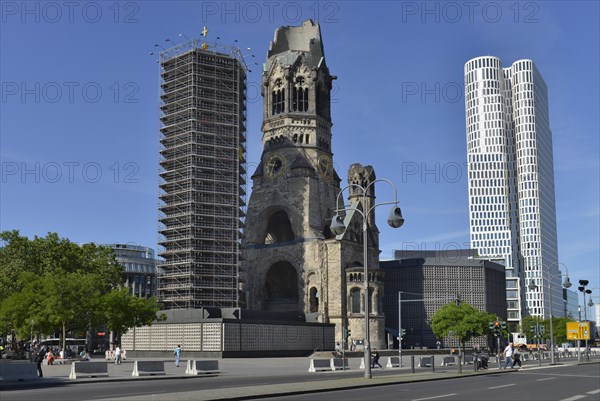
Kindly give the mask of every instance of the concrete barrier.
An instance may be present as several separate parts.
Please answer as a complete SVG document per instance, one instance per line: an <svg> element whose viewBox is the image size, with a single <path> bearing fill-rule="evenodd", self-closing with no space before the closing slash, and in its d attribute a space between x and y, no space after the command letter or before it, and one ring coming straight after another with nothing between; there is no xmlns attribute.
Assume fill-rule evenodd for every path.
<svg viewBox="0 0 600 401"><path fill-rule="evenodd" d="M187 360L187 367L185 373L187 375L212 374L216 374L220 373L218 360Z"/></svg>
<svg viewBox="0 0 600 401"><path fill-rule="evenodd" d="M456 364L456 358L453 356L446 356L442 358L441 366L445 366L454 365Z"/></svg>
<svg viewBox="0 0 600 401"><path fill-rule="evenodd" d="M432 358L430 357L420 357L418 367L430 367L432 363Z"/></svg>
<svg viewBox="0 0 600 401"><path fill-rule="evenodd" d="M34 380L38 379L36 365L33 363L12 363L12 360L4 359L0 365L0 381L17 381Z"/></svg>
<svg viewBox="0 0 600 401"><path fill-rule="evenodd" d="M365 369L364 362L364 357L360 357L362 358L359 360L361 360L360 364L359 369L363 370ZM373 366L373 360L375 359L371 358L371 366Z"/></svg>
<svg viewBox="0 0 600 401"><path fill-rule="evenodd" d="M341 370L348 370L349 368L348 361L347 357L346 359L338 358L331 358L330 361L330 366L332 371Z"/></svg>
<svg viewBox="0 0 600 401"><path fill-rule="evenodd" d="M164 361L134 361L134 368L131 376L152 375L164 375L166 374L164 365Z"/></svg>
<svg viewBox="0 0 600 401"><path fill-rule="evenodd" d="M71 363L71 371L69 377L71 379L76 379L81 376L92 377L105 376L109 376L108 371L108 367L107 362L88 362L86 361L82 362L76 361Z"/></svg>
<svg viewBox="0 0 600 401"><path fill-rule="evenodd" d="M386 366L386 368L399 367L400 367L400 357L398 356L389 356L388 359Z"/></svg>
<svg viewBox="0 0 600 401"><path fill-rule="evenodd" d="M310 361L309 372L324 371L328 371L332 370L331 365L330 359L311 359Z"/></svg>

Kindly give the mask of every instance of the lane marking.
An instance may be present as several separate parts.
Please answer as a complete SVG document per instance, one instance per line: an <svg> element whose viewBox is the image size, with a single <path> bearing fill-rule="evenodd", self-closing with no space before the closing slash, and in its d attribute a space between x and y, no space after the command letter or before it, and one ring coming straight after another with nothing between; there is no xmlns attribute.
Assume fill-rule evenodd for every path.
<svg viewBox="0 0 600 401"><path fill-rule="evenodd" d="M538 379L535 381L539 381L537 382L541 381L552 380L556 378L557 377L549 377L547 378Z"/></svg>
<svg viewBox="0 0 600 401"><path fill-rule="evenodd" d="M600 389L598 389L596 390L590 391L585 394L595 394L600 393Z"/></svg>
<svg viewBox="0 0 600 401"><path fill-rule="evenodd" d="M488 387L488 389L494 389L501 388L505 387L514 386L517 384L515 383L511 384L502 385L498 386Z"/></svg>
<svg viewBox="0 0 600 401"><path fill-rule="evenodd" d="M456 393L451 393L453 394L448 394L436 396L428 397L424 398L420 398L412 400L413 401L420 401L433 399L447 397L456 395Z"/></svg>
<svg viewBox="0 0 600 401"><path fill-rule="evenodd" d="M583 398L587 397L582 395L581 395L578 395L568 398L560 400L561 401L573 401Z"/></svg>

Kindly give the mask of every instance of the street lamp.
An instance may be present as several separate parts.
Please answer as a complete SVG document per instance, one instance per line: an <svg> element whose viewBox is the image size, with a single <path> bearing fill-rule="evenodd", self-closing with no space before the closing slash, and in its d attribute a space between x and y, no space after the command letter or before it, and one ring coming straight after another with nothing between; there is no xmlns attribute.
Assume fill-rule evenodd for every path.
<svg viewBox="0 0 600 401"><path fill-rule="evenodd" d="M342 235L347 228L343 218L338 212L351 210L360 214L363 220L363 265L364 287L365 330L364 359L365 371L364 378L372 378L371 369L370 344L369 309L369 290L368 267L368 249L367 245L368 239L368 225L367 218L374 209L379 206L389 204L394 205L390 211L387 222L393 228L399 228L405 222L400 209L397 205L397 191L395 185L390 181L386 179L377 179L369 183L366 187L356 184L351 184L345 187L338 193L336 205L339 205L340 196L347 188L353 188L361 191L363 210L367 206L367 192L369 188L379 181L384 181L390 184L394 190L394 202L385 202L373 205L369 210L362 211L355 206L339 208L335 210L336 215L333 218L330 227L331 231L336 235Z"/></svg>
<svg viewBox="0 0 600 401"><path fill-rule="evenodd" d="M549 290L550 300L549 304L550 308L550 336L551 358L551 364L555 364L554 342L553 331L553 313L552 290L552 280L558 277L562 277L564 275L560 272L559 274L551 276L548 281L549 285ZM569 278L568 271L567 267L565 266L567 272L565 275L566 277L562 285L565 288L569 289L572 285ZM529 286L530 291L534 291L537 289L537 285L535 284L534 280L531 280ZM544 281L542 276L542 286Z"/></svg>
<svg viewBox="0 0 600 401"><path fill-rule="evenodd" d="M584 318L587 323L587 311L586 298L586 294L591 294L593 290L589 289L586 289L586 287L589 283L589 281L587 280L579 280L579 285L578 290L583 293ZM585 342L585 346L586 358L589 363L588 342L587 338L586 336ZM590 300L591 302L591 297Z"/></svg>

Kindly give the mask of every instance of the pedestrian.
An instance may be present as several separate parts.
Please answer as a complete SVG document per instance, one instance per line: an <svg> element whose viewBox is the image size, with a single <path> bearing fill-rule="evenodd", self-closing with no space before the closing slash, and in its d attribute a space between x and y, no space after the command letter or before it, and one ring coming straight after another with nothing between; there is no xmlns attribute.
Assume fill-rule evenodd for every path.
<svg viewBox="0 0 600 401"><path fill-rule="evenodd" d="M336 342L335 351L336 357L339 357L341 355L340 350L340 343L338 342Z"/></svg>
<svg viewBox="0 0 600 401"><path fill-rule="evenodd" d="M356 341L354 340L352 340L351 345L351 351L355 351L356 347Z"/></svg>
<svg viewBox="0 0 600 401"><path fill-rule="evenodd" d="M53 351L50 348L47 354L47 365L53 365L54 357Z"/></svg>
<svg viewBox="0 0 600 401"><path fill-rule="evenodd" d="M117 345L115 351L115 363L116 365L120 365L121 363L121 349L119 345Z"/></svg>
<svg viewBox="0 0 600 401"><path fill-rule="evenodd" d="M438 350L441 349L441 342L438 340L436 343L436 347Z"/></svg>
<svg viewBox="0 0 600 401"><path fill-rule="evenodd" d="M505 360L504 369L507 369L508 365L512 367L513 344L509 343L508 343L504 350L504 354Z"/></svg>
<svg viewBox="0 0 600 401"><path fill-rule="evenodd" d="M176 368L177 367L179 367L180 363L180 358L182 350L180 344L178 344L174 351Z"/></svg>
<svg viewBox="0 0 600 401"><path fill-rule="evenodd" d="M377 366L378 364L379 368L383 368L383 367L379 362L380 355L379 354L377 350L374 347L372 355L373 359L373 362L371 367L374 368L376 364Z"/></svg>
<svg viewBox="0 0 600 401"><path fill-rule="evenodd" d="M37 343L34 348L34 360L36 364L37 371L38 377L43 377L43 374L41 366L44 360L45 356L45 351L43 347L41 348Z"/></svg>
<svg viewBox="0 0 600 401"><path fill-rule="evenodd" d="M515 347L513 353L512 357L513 359L512 368L514 368L517 363L520 369L521 367L522 369L522 363L520 357L521 357L521 353L519 349L519 347Z"/></svg>

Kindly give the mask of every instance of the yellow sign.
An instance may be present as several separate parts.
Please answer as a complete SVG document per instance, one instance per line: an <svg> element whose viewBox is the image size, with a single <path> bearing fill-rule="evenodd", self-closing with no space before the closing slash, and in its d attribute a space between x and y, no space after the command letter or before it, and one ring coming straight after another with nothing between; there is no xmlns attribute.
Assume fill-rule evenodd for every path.
<svg viewBox="0 0 600 401"><path fill-rule="evenodd" d="M567 340L590 340L590 326L589 322L567 322L566 324Z"/></svg>

